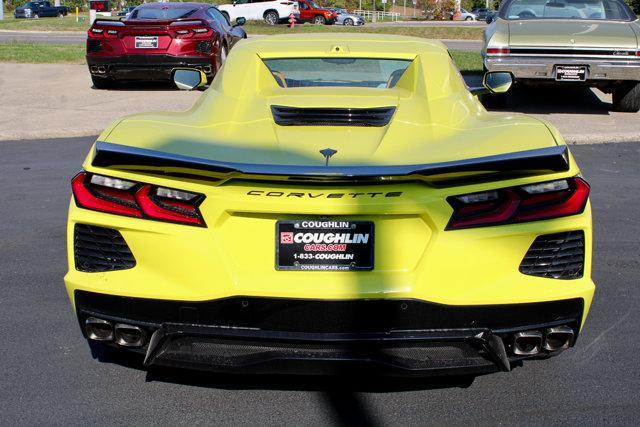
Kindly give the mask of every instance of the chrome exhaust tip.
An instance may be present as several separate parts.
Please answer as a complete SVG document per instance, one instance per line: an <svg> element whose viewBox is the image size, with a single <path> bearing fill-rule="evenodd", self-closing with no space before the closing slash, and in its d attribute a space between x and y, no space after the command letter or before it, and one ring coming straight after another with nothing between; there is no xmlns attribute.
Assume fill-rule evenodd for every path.
<svg viewBox="0 0 640 427"><path fill-rule="evenodd" d="M514 334L513 341L513 353L516 355L533 355L537 354L541 351L543 339L541 331L525 331Z"/></svg>
<svg viewBox="0 0 640 427"><path fill-rule="evenodd" d="M208 65L203 67L203 71L204 73L209 74L212 72L212 67Z"/></svg>
<svg viewBox="0 0 640 427"><path fill-rule="evenodd" d="M101 66L97 67L97 69L98 73L102 74L106 73L106 67L102 66Z"/></svg>
<svg viewBox="0 0 640 427"><path fill-rule="evenodd" d="M114 338L113 328L111 322L105 320L92 317L88 317L85 322L85 331L87 336L90 340L99 341L112 341Z"/></svg>
<svg viewBox="0 0 640 427"><path fill-rule="evenodd" d="M98 67L96 66L91 66L90 68L90 72L93 74L97 74L98 72Z"/></svg>
<svg viewBox="0 0 640 427"><path fill-rule="evenodd" d="M139 347L143 346L145 339L145 334L144 330L136 326L124 324L115 324L114 330L115 332L115 341L117 345L125 347Z"/></svg>
<svg viewBox="0 0 640 427"><path fill-rule="evenodd" d="M544 344L543 346L545 350L551 351L555 351L565 349L571 346L573 342L574 337L574 333L573 329L568 326L556 326L558 327L547 328L545 335Z"/></svg>

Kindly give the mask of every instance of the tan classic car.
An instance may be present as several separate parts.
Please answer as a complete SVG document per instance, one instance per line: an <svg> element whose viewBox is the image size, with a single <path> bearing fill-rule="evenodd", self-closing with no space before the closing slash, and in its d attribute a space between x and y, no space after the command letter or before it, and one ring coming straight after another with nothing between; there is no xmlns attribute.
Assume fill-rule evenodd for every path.
<svg viewBox="0 0 640 427"><path fill-rule="evenodd" d="M547 83L566 84L581 84L599 88L605 92L612 94L614 110L634 113L640 110L640 24L636 15L622 0L506 0L502 4L497 14L489 18L490 24L484 33L483 59L485 68L491 71L510 71L519 84Z"/></svg>

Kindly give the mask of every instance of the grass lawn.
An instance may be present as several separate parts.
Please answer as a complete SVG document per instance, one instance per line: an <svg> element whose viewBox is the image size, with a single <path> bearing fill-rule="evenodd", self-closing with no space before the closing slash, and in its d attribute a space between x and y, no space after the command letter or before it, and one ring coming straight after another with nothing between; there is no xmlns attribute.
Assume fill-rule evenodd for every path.
<svg viewBox="0 0 640 427"><path fill-rule="evenodd" d="M9 42L0 42L0 62L29 63L60 63L81 64L85 64L85 48L84 44L68 44L62 45L44 44L29 42L20 42L13 41Z"/></svg>
<svg viewBox="0 0 640 427"><path fill-rule="evenodd" d="M31 63L61 63L84 64L85 46L82 44L70 44L64 45L44 44L29 42L13 42L0 42L0 62ZM463 73L482 72L482 63L480 54L476 52L460 51L453 50L451 53L457 65Z"/></svg>
<svg viewBox="0 0 640 427"><path fill-rule="evenodd" d="M483 28L477 27L393 27L378 27L367 25L360 27L347 27L334 25L330 26L307 24L297 26L292 30L285 25L270 26L259 22L249 22L244 27L248 34L262 34L266 35L275 34L305 33L314 32L354 32L388 34L394 34L427 38L458 39L481 40ZM81 15L86 18L83 22L76 22L75 17L71 14L63 18L18 19L14 19L12 15L5 15L5 20L0 22L0 29L24 31L32 30L47 31L86 31L89 27L88 14Z"/></svg>

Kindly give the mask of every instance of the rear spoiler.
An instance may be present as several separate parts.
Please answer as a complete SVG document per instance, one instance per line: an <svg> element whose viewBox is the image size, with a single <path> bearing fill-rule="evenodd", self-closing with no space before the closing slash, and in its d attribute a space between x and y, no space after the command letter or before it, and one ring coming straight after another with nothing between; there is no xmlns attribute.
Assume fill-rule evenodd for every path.
<svg viewBox="0 0 640 427"><path fill-rule="evenodd" d="M164 20L123 20L122 19L116 20L99 18L94 21L93 26L97 25L102 26L123 27L128 25L133 26L141 26L148 25L159 26L168 25L175 26L198 25L206 24L204 20L199 18L183 18Z"/></svg>
<svg viewBox="0 0 640 427"><path fill-rule="evenodd" d="M568 148L564 145L454 161L425 164L402 165L348 166L316 166L261 164L225 162L105 142L97 141L95 145L95 151L91 165L98 167L110 167L115 169L136 171L164 169L163 173L178 170L182 172L197 171L212 173L223 178L237 177L243 175L248 175L255 179L261 177L297 177L330 180L389 177L410 177L414 179L438 175L462 173L522 173L527 172L548 173L569 171L569 163Z"/></svg>

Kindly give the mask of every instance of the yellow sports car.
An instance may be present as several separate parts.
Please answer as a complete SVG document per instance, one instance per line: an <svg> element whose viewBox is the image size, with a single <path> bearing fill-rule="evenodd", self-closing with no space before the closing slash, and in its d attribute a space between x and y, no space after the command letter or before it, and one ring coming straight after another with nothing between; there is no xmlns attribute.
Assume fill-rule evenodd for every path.
<svg viewBox="0 0 640 427"><path fill-rule="evenodd" d="M357 369L392 375L477 374L510 369L524 359L545 358L574 345L592 301L594 285L590 277L592 237L588 186L562 137L550 124L528 116L486 113L476 96L486 91L504 92L512 82L509 73L487 73L482 88L467 88L443 44L422 39L365 34L298 34L253 39L239 43L216 78L189 112L137 114L116 121L101 134L71 184L73 193L69 211L67 291L85 336L92 344L139 352L146 366L166 365L226 372L331 373ZM207 79L197 70L175 69L175 83L182 89L204 88Z"/></svg>

